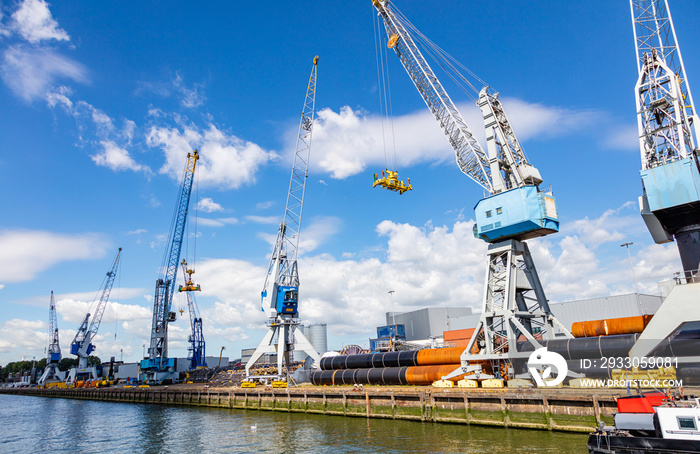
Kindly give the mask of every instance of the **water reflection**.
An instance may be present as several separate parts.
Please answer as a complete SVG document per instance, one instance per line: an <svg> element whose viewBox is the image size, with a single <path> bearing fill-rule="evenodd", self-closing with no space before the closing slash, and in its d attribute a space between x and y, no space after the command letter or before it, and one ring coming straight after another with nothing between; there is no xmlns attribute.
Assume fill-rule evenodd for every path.
<svg viewBox="0 0 700 454"><path fill-rule="evenodd" d="M464 453L585 453L586 435L539 431L531 431L452 424L439 424L354 417L338 417L264 411L229 410L212 408L110 403L7 395L0 395L0 416L6 428L0 437L0 452L43 452L178 453L245 453L249 452L278 453L380 452L385 453L425 452Z"/></svg>

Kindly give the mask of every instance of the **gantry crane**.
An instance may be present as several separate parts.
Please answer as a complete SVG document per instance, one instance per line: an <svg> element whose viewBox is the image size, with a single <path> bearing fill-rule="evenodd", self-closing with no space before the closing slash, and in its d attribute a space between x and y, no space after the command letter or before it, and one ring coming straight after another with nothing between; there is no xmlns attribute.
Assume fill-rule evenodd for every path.
<svg viewBox="0 0 700 454"><path fill-rule="evenodd" d="M676 286L669 294L631 351L629 356L644 357L664 339L686 321L700 320L700 275L697 270L700 266L700 166L698 160L698 145L700 121L697 115L670 12L666 0L630 0L638 73L635 92L641 161L641 174L643 194L640 198L641 214L655 242L660 243L672 242L675 236L685 276L677 280L684 285Z"/></svg>
<svg viewBox="0 0 700 454"><path fill-rule="evenodd" d="M171 226L168 245L166 249L161 268L161 274L156 282L153 309L152 327L148 357L139 362L143 381L150 383L161 383L174 373L175 363L174 358L168 358L168 323L176 321L176 313L171 310L173 295L175 289L176 277L185 230L196 164L199 158L198 149L188 154L182 183Z"/></svg>
<svg viewBox="0 0 700 454"><path fill-rule="evenodd" d="M407 30L416 28L386 0L372 0L387 33L388 47L392 48L454 149L458 166L462 172L482 187L490 195L478 202L475 208L474 234L488 243L488 264L481 316L475 332L461 357L462 366L444 378L450 378L464 374L476 378L490 378L475 361L489 361L494 373L504 377L512 374L512 359L528 358L530 352L519 352L517 340L521 335L537 349L542 346L541 342L554 336L555 327L567 336L572 337L569 331L552 314L528 247L524 240L544 236L558 231L559 223L555 199L551 191L540 190L539 186L543 181L538 170L527 159L511 127L498 95L487 86L480 90L477 102L484 118L487 141L487 152L483 150ZM480 350L478 354L472 353L473 347Z"/></svg>
<svg viewBox="0 0 700 454"><path fill-rule="evenodd" d="M88 366L88 358L95 348L92 342L97 333L116 277L117 271L119 265L122 248L119 248L112 266L105 276L100 297L97 301L95 306L94 313L90 321L91 313L87 313L74 338L71 344L71 354L78 356L78 366L71 369L68 374L66 381L67 385L71 385L78 380L89 380L98 378L97 370L95 366Z"/></svg>
<svg viewBox="0 0 700 454"><path fill-rule="evenodd" d="M318 55L314 58L301 117L295 155L293 163L284 217L279 226L262 292L262 306L269 318L267 325L269 329L246 365L246 376L251 378L250 369L264 353L277 353L277 379L286 379L291 358L289 354L296 349L304 351L319 364L320 356L300 330L296 330L299 324L298 300L299 278L297 264L297 254L311 142L315 111L315 101Z"/></svg>
<svg viewBox="0 0 700 454"><path fill-rule="evenodd" d="M56 379L61 380L63 374L57 369L62 357L59 341L59 334L56 311L56 306L53 291L51 291L49 315L48 340L46 368L37 383L40 386L45 386L48 380Z"/></svg>
<svg viewBox="0 0 700 454"><path fill-rule="evenodd" d="M190 361L190 369L195 369L207 366L205 359L205 340L203 335L202 320L198 315L197 305L192 292L197 291L201 291L201 285L192 283L192 275L196 272L192 269L188 269L186 260L184 258L181 263L185 284L178 287L178 292L185 292L187 298L190 321L191 334L189 337L188 358Z"/></svg>

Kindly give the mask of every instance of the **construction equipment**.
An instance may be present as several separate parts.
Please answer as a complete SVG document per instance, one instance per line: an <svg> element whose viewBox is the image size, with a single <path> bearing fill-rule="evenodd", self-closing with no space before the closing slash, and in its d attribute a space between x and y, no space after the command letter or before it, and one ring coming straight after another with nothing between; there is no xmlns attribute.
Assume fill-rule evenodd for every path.
<svg viewBox="0 0 700 454"><path fill-rule="evenodd" d="M398 171L392 171L387 169L382 171L382 178L378 178L378 174L374 174L374 178L373 187L379 186L394 191L399 192L400 195L407 191L413 189L410 182L410 179L407 180L409 184L406 184L398 178Z"/></svg>
<svg viewBox="0 0 700 454"><path fill-rule="evenodd" d="M57 322L56 307L53 291L51 291L49 315L47 358L46 366L42 375L37 383L40 386L46 386L48 380L54 381L58 380L63 381L63 373L58 370L58 365L62 358L59 340L59 334Z"/></svg>
<svg viewBox="0 0 700 454"><path fill-rule="evenodd" d="M667 243L676 239L686 277L691 278L696 275L700 266L700 171L698 156L699 123L680 50L676 42L676 34L666 0L630 0L631 5L639 76L635 86L638 128L641 157L641 175L644 193L640 198L641 213L653 238L656 243Z"/></svg>
<svg viewBox="0 0 700 454"><path fill-rule="evenodd" d="M298 245L302 214L315 110L315 101L318 55L314 59L301 116L295 155L293 163L284 217L279 227L262 293L262 306L269 318L267 323L268 331L246 364L246 376L250 378L250 370L258 359L267 353L277 353L277 378L283 378L287 375L291 359L290 355L296 346L319 363L320 356L301 331L296 329L300 323L298 308L298 298L299 280L297 264Z"/></svg>
<svg viewBox="0 0 700 454"><path fill-rule="evenodd" d="M171 310L173 295L175 288L176 277L185 230L196 165L199 158L198 149L188 154L181 186L171 226L168 245L166 249L161 268L161 274L156 282L153 309L152 327L148 357L140 361L141 380L151 384L159 384L166 380L174 380L170 377L175 371L175 363L174 358L168 358L168 323L176 321L176 313Z"/></svg>
<svg viewBox="0 0 700 454"><path fill-rule="evenodd" d="M640 197L641 214L655 242L664 243L676 240L684 273L667 297L630 352L631 357L645 357L656 345L686 322L700 320L700 275L697 271L700 267L700 165L698 161L698 145L700 121L697 115L670 12L666 0L630 0L638 71L639 75L635 87L635 95L641 159L641 176L644 194Z"/></svg>
<svg viewBox="0 0 700 454"><path fill-rule="evenodd" d="M543 181L538 170L527 159L511 127L498 95L485 85L478 93L477 103L484 118L488 151L483 151L462 116L422 54L408 29L429 44L431 54L446 54L417 30L388 0L372 0L389 38L389 48L393 49L420 94L442 129L455 153L459 169L490 194L476 204L474 234L488 243L488 264L481 318L468 346L461 355L461 367L443 378L453 378L466 373L468 378L491 378L476 361L490 360L493 373L500 377L502 370L512 370L509 365L510 360L530 355L518 350L517 340L521 335L534 346L541 346L541 341L553 338L555 327L571 338L569 331L553 316L525 240L558 232L559 224L555 199L551 191L540 190L539 186ZM470 353L477 339L481 339L478 354ZM443 67L454 68L455 62L449 61Z"/></svg>
<svg viewBox="0 0 700 454"><path fill-rule="evenodd" d="M88 358L95 348L92 342L97 333L116 277L117 271L119 265L122 248L119 248L111 269L106 274L102 287L101 295L95 304L94 314L90 321L91 313L87 313L74 338L71 344L71 354L78 356L78 367L71 368L66 379L66 383L70 386L79 381L93 380L98 378L97 367L88 365Z"/></svg>
<svg viewBox="0 0 700 454"><path fill-rule="evenodd" d="M192 292L197 291L201 291L201 287L199 284L195 285L192 280L193 269L188 269L185 258L181 262L185 284L178 287L178 291L186 294L190 319L191 334L188 340L189 344L188 351L188 360L190 360L190 369L195 369L207 366L205 359L205 342L202 327L202 319L198 315L197 305Z"/></svg>

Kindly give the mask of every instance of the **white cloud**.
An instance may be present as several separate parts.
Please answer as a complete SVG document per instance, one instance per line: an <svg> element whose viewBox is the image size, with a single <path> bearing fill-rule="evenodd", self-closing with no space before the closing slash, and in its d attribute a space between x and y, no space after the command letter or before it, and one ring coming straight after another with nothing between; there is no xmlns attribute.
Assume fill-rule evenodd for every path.
<svg viewBox="0 0 700 454"><path fill-rule="evenodd" d="M63 29L59 28L57 21L53 18L48 5L44 0L24 0L17 11L12 15L13 22L10 26L16 31L26 40L34 44L44 40L70 41L70 37Z"/></svg>
<svg viewBox="0 0 700 454"><path fill-rule="evenodd" d="M388 128L387 124L382 125L382 118L345 106L338 112L325 108L318 112L314 128L313 149L324 151L320 158L311 158L311 167L330 173L333 178L342 179L361 172L369 165L381 170L387 154L393 157L395 144L397 166L403 167L426 162L443 163L454 159L454 153L431 113L426 109L401 116L395 116L392 122L394 134L384 140L382 130ZM585 129L601 116L599 112L573 110L527 103L520 100L507 98L503 101L514 129L521 141L537 137L550 137ZM479 109L470 103L458 106L472 132L483 146L485 142L483 120ZM289 141L296 140L296 130L290 131L287 136Z"/></svg>
<svg viewBox="0 0 700 454"><path fill-rule="evenodd" d="M195 206L196 209L208 213L223 211L223 207L219 204L215 202L210 198L202 198Z"/></svg>
<svg viewBox="0 0 700 454"><path fill-rule="evenodd" d="M597 247L602 244L609 242L618 242L623 241L630 236L641 233L645 230L640 222L640 216L636 210L637 206L634 202L628 202L616 209L609 209L604 212L602 216L597 219L591 220L587 217L563 226L562 233L572 232L577 233L585 242L593 247ZM631 213L628 215L620 216L621 212Z"/></svg>
<svg viewBox="0 0 700 454"><path fill-rule="evenodd" d="M37 274L63 261L96 259L105 255L107 243L101 236L94 234L65 234L43 231L19 230L5 230L0 232L0 278L6 283L28 281L34 279Z"/></svg>
<svg viewBox="0 0 700 454"><path fill-rule="evenodd" d="M141 165L135 162L126 149L120 147L115 143L111 141L101 141L100 143L103 148L99 153L91 156L91 158L97 165L106 167L114 171L131 170L136 172L141 171L147 174L151 173L150 169L147 166Z"/></svg>
<svg viewBox="0 0 700 454"><path fill-rule="evenodd" d="M47 327L46 323L38 320L34 321L17 319L12 319L0 324L0 351L11 351L18 348L21 354L30 354L33 352L43 351L47 338L46 331Z"/></svg>
<svg viewBox="0 0 700 454"><path fill-rule="evenodd" d="M342 219L330 216L317 216L311 219L308 226L303 227L303 231L300 235L298 246L298 254L301 255L312 251L325 242L339 231L342 225ZM277 238L277 231L273 232L259 232L258 237L269 243L272 248ZM276 224L280 218L274 218Z"/></svg>
<svg viewBox="0 0 700 454"><path fill-rule="evenodd" d="M172 82L182 97L181 102L182 105L187 108L195 108L203 105L206 100L206 98L202 92L203 86L200 84L194 84L192 89L187 88L184 84L181 74L177 73Z"/></svg>
<svg viewBox="0 0 700 454"><path fill-rule="evenodd" d="M250 215L245 217L245 219L251 222L261 224L277 224L280 222L280 218L277 216L262 216Z"/></svg>
<svg viewBox="0 0 700 454"><path fill-rule="evenodd" d="M188 155L195 149L199 149L200 157L196 170L200 187L217 187L223 189L235 189L245 184L251 184L255 182L255 175L259 168L275 157L275 153L266 151L254 143L245 141L233 135L227 134L210 123L207 130L201 130L193 125L183 126L182 131L176 128L153 126L147 135L147 146L161 148L166 160L159 172L179 181Z"/></svg>
<svg viewBox="0 0 700 454"><path fill-rule="evenodd" d="M269 201L265 201L267 202L260 202L256 204L256 209L260 210L264 210L269 208L275 205L275 202Z"/></svg>
<svg viewBox="0 0 700 454"><path fill-rule="evenodd" d="M221 218L211 219L199 217L197 220L199 226L214 227L222 227L226 225L234 225L239 223L238 219L234 217Z"/></svg>
<svg viewBox="0 0 700 454"><path fill-rule="evenodd" d="M6 49L3 55L3 62L0 68L2 80L15 94L27 101L32 101L46 96L49 89L57 79L70 79L74 81L84 83L88 82L87 71L83 65L69 58L58 54L50 49L32 49L19 45L15 45Z"/></svg>

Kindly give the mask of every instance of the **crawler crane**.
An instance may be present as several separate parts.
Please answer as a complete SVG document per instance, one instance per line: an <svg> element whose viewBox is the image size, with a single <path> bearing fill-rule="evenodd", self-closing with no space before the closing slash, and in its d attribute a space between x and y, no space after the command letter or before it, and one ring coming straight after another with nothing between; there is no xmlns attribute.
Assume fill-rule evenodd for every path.
<svg viewBox="0 0 700 454"><path fill-rule="evenodd" d="M527 159L511 127L498 95L487 86L480 90L477 101L484 118L487 141L486 153L481 147L407 30L416 28L386 0L372 0L388 36L388 47L393 49L401 63L445 134L456 155L457 164L461 171L482 187L489 195L476 204L474 234L488 243L488 263L481 317L473 336L461 357L461 366L445 378L450 378L465 374L472 378L492 378L480 365L489 362L492 374L504 378L513 377L512 360L527 358L531 353L518 351L518 340L521 335L536 349L543 346L542 342L554 336L555 327L567 336L572 337L569 331L553 316L525 240L555 233L560 229L555 199L551 191L540 190L539 186L543 181L538 170Z"/></svg>
<svg viewBox="0 0 700 454"><path fill-rule="evenodd" d="M273 379L282 380L287 379L292 352L296 349L304 351L319 364L320 356L301 331L297 329L300 323L298 305L299 278L297 264L298 245L305 191L315 109L315 101L318 55L314 59L301 117L295 155L291 175L284 217L279 227L262 293L262 304L269 318L267 323L268 331L246 365L246 377L253 378L249 372L258 359L267 353L277 353L277 375Z"/></svg>

